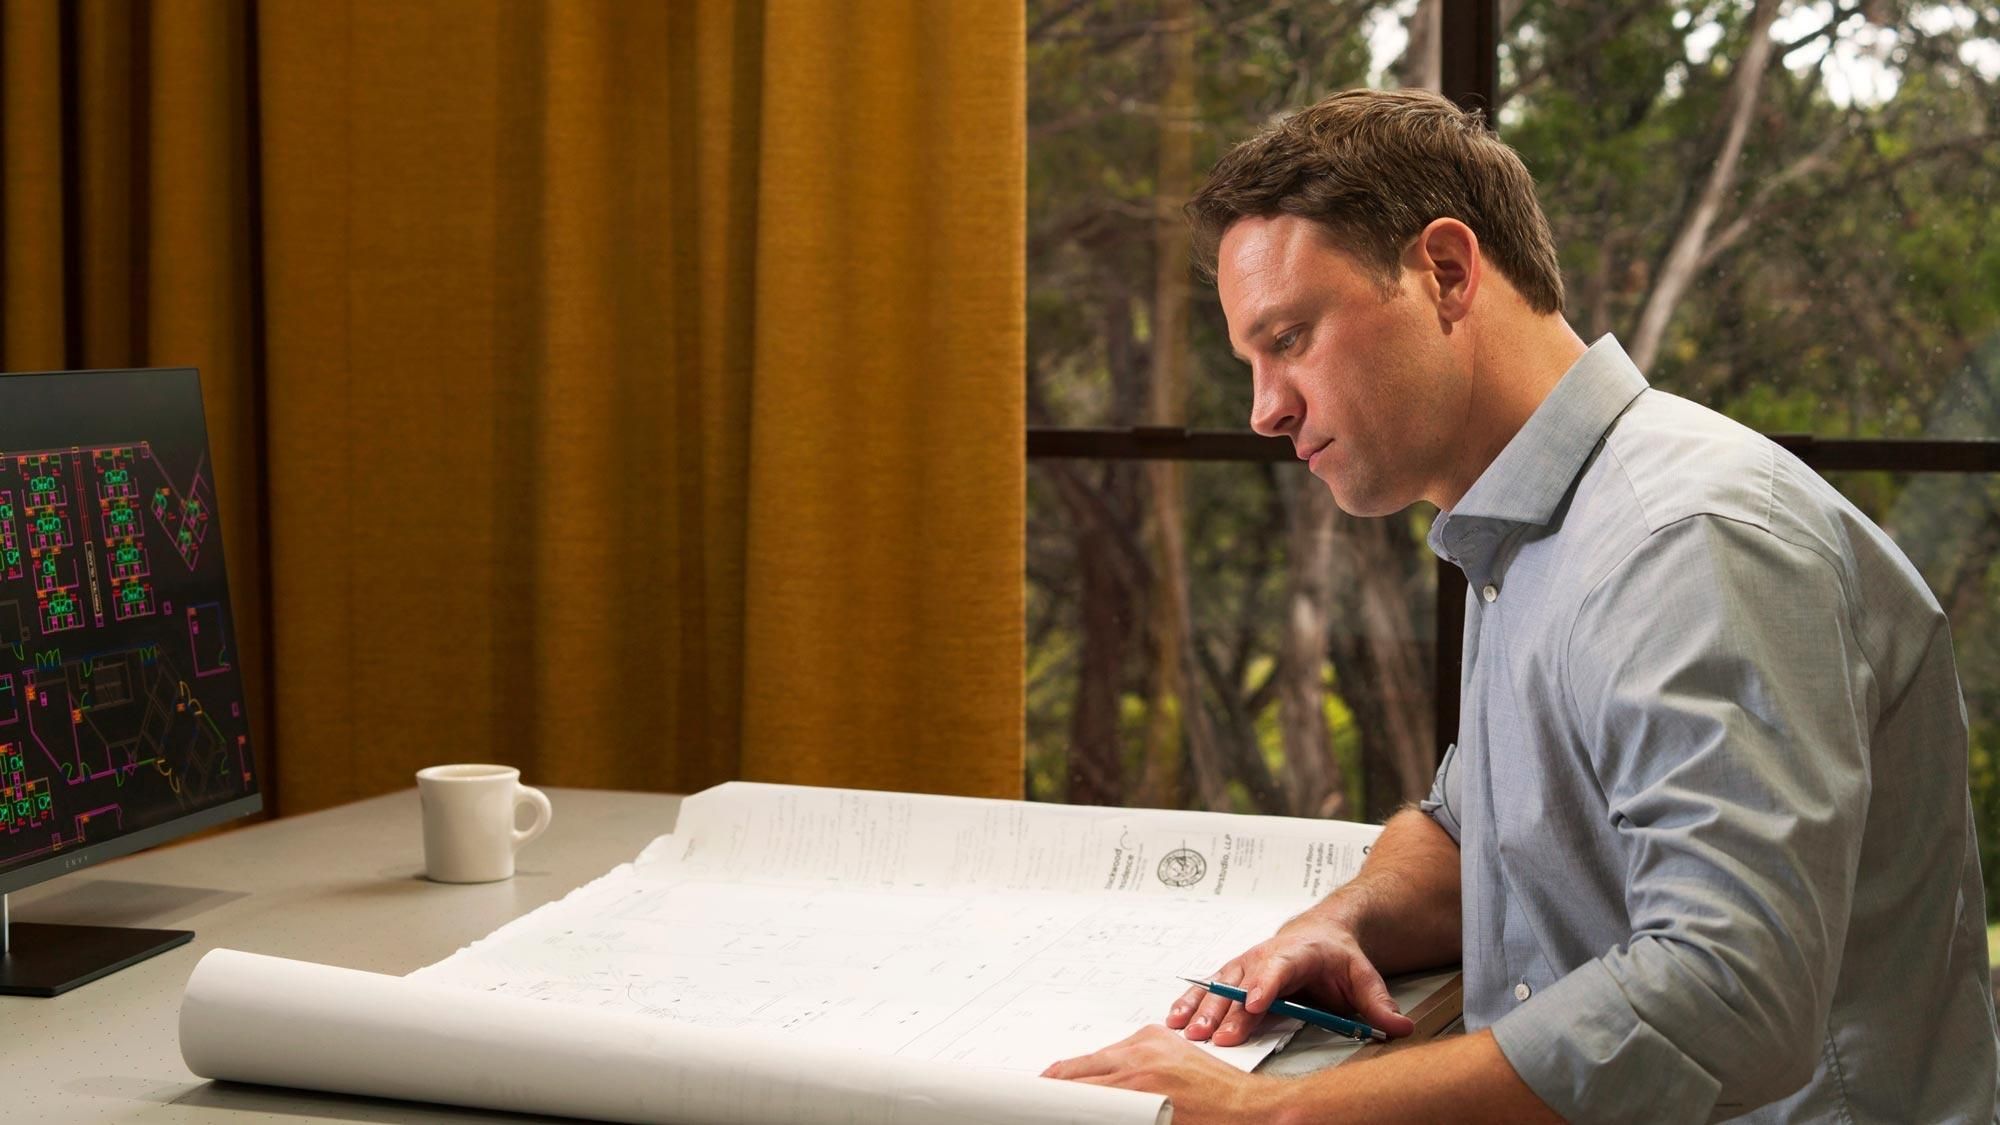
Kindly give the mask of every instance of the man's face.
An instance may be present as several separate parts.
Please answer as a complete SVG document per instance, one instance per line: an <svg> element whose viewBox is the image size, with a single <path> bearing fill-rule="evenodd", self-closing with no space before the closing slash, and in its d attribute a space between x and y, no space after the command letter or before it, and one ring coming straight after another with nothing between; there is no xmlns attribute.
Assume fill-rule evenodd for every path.
<svg viewBox="0 0 2000 1125"><path fill-rule="evenodd" d="M1252 426L1258 433L1289 438L1344 511L1357 516L1391 515L1419 499L1436 497L1448 469L1452 440L1467 412L1467 380L1422 275L1400 268L1397 286L1386 298L1379 276L1331 244L1323 230L1309 220L1288 216L1241 219L1230 226L1219 244L1217 284L1233 347L1253 370Z"/></svg>

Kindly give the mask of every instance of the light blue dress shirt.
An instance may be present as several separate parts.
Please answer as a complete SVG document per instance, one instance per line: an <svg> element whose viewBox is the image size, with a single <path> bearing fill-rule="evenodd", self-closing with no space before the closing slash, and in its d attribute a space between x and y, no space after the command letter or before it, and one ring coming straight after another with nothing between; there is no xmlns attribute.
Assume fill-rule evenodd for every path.
<svg viewBox="0 0 2000 1125"><path fill-rule="evenodd" d="M1589 348L1458 504L1433 524L1430 546L1468 576L1460 730L1423 808L1461 845L1466 1024L1489 1028L1523 1081L1564 1117L1587 1121L1994 1121L2000 1056L1985 943L1983 894L1968 795L1966 720L1944 614L1916 571L1886 536L1797 458L1727 418L1649 386L1609 335Z"/></svg>

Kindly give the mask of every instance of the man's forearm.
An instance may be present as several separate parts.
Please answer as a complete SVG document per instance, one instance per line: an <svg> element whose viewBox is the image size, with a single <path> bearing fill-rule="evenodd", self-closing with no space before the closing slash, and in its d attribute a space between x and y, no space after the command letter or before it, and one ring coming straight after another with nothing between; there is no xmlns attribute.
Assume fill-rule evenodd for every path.
<svg viewBox="0 0 2000 1125"><path fill-rule="evenodd" d="M1245 1119L1276 1125L1314 1125L1338 1121L1399 1122L1476 1121L1500 1124L1557 1122L1561 1120L1519 1077L1489 1032L1483 1031L1401 1050L1366 1062L1353 1062L1296 1079L1277 1081L1259 1091L1261 1105L1249 1107Z"/></svg>
<svg viewBox="0 0 2000 1125"><path fill-rule="evenodd" d="M1423 812L1410 809L1392 816L1357 876L1311 910L1346 923L1355 934L1366 957L1385 975L1454 963L1461 957L1461 886L1458 847L1451 837Z"/></svg>

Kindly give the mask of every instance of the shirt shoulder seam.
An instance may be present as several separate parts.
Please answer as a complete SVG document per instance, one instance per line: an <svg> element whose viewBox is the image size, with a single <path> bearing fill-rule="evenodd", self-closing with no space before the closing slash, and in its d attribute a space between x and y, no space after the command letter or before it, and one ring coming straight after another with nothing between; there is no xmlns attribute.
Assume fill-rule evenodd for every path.
<svg viewBox="0 0 2000 1125"><path fill-rule="evenodd" d="M1764 503L1756 521L1706 508L1683 513L1660 523L1647 497L1641 493L1633 482L1632 474L1619 454L1616 444L1619 423L1624 417L1622 413L1600 439L1604 449L1615 461L1618 473L1651 535L1693 516L1713 515L1751 526L1761 526L1767 530L1775 530L1775 519L1779 510L1776 485L1777 455L1781 447L1765 438L1760 438L1760 451L1763 456L1763 485ZM1810 544L1802 544L1788 538L1787 542L1811 549Z"/></svg>
<svg viewBox="0 0 2000 1125"><path fill-rule="evenodd" d="M1700 511L1685 514L1655 528L1651 528L1600 575L1579 601L1563 644L1561 675L1564 694L1570 705L1572 719L1578 732L1584 729L1584 721L1575 691L1572 673L1574 640L1586 609L1612 577L1620 572L1636 554L1656 537L1677 526L1697 519L1711 519L1734 524L1768 535L1775 540L1806 553L1830 571L1841 592L1841 615L1850 635L1855 638L1855 649L1873 677L1880 683L1880 676L1853 625L1852 594L1847 578L1835 560L1828 558L1816 545L1782 533L1767 519L1761 524L1719 512Z"/></svg>

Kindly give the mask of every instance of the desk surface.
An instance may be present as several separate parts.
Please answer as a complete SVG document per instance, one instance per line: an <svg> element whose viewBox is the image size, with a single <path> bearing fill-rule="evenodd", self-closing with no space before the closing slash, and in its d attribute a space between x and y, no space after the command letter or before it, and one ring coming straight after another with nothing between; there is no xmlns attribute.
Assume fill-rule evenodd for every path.
<svg viewBox="0 0 2000 1125"><path fill-rule="evenodd" d="M195 963L209 948L224 947L399 975L433 962L636 855L647 842L672 827L680 800L675 795L548 789L556 813L545 835L521 850L513 880L477 885L439 885L423 879L419 802L413 789L311 814L277 820L90 868L16 894L10 900L14 920L193 929L194 941L52 999L0 997L0 1116L8 1120L71 1122L310 1121L529 1121L542 1119L203 1082L186 1069L178 1052L179 999Z"/></svg>
<svg viewBox="0 0 2000 1125"><path fill-rule="evenodd" d="M179 997L196 962L208 949L223 947L399 975L435 961L627 860L674 823L680 798L662 794L550 789L555 815L547 834L521 851L514 880L478 885L441 885L423 879L419 802L413 789L323 811L279 820L103 864L11 896L14 920L193 929L194 941L53 999L0 997L0 1112L9 1121L171 1123L226 1121L444 1122L557 1120L201 1081L186 1069L178 1052ZM1335 1063L1352 1049L1306 1035L1267 1069L1294 1072ZM1406 1012L1451 975L1407 981L1396 990Z"/></svg>

